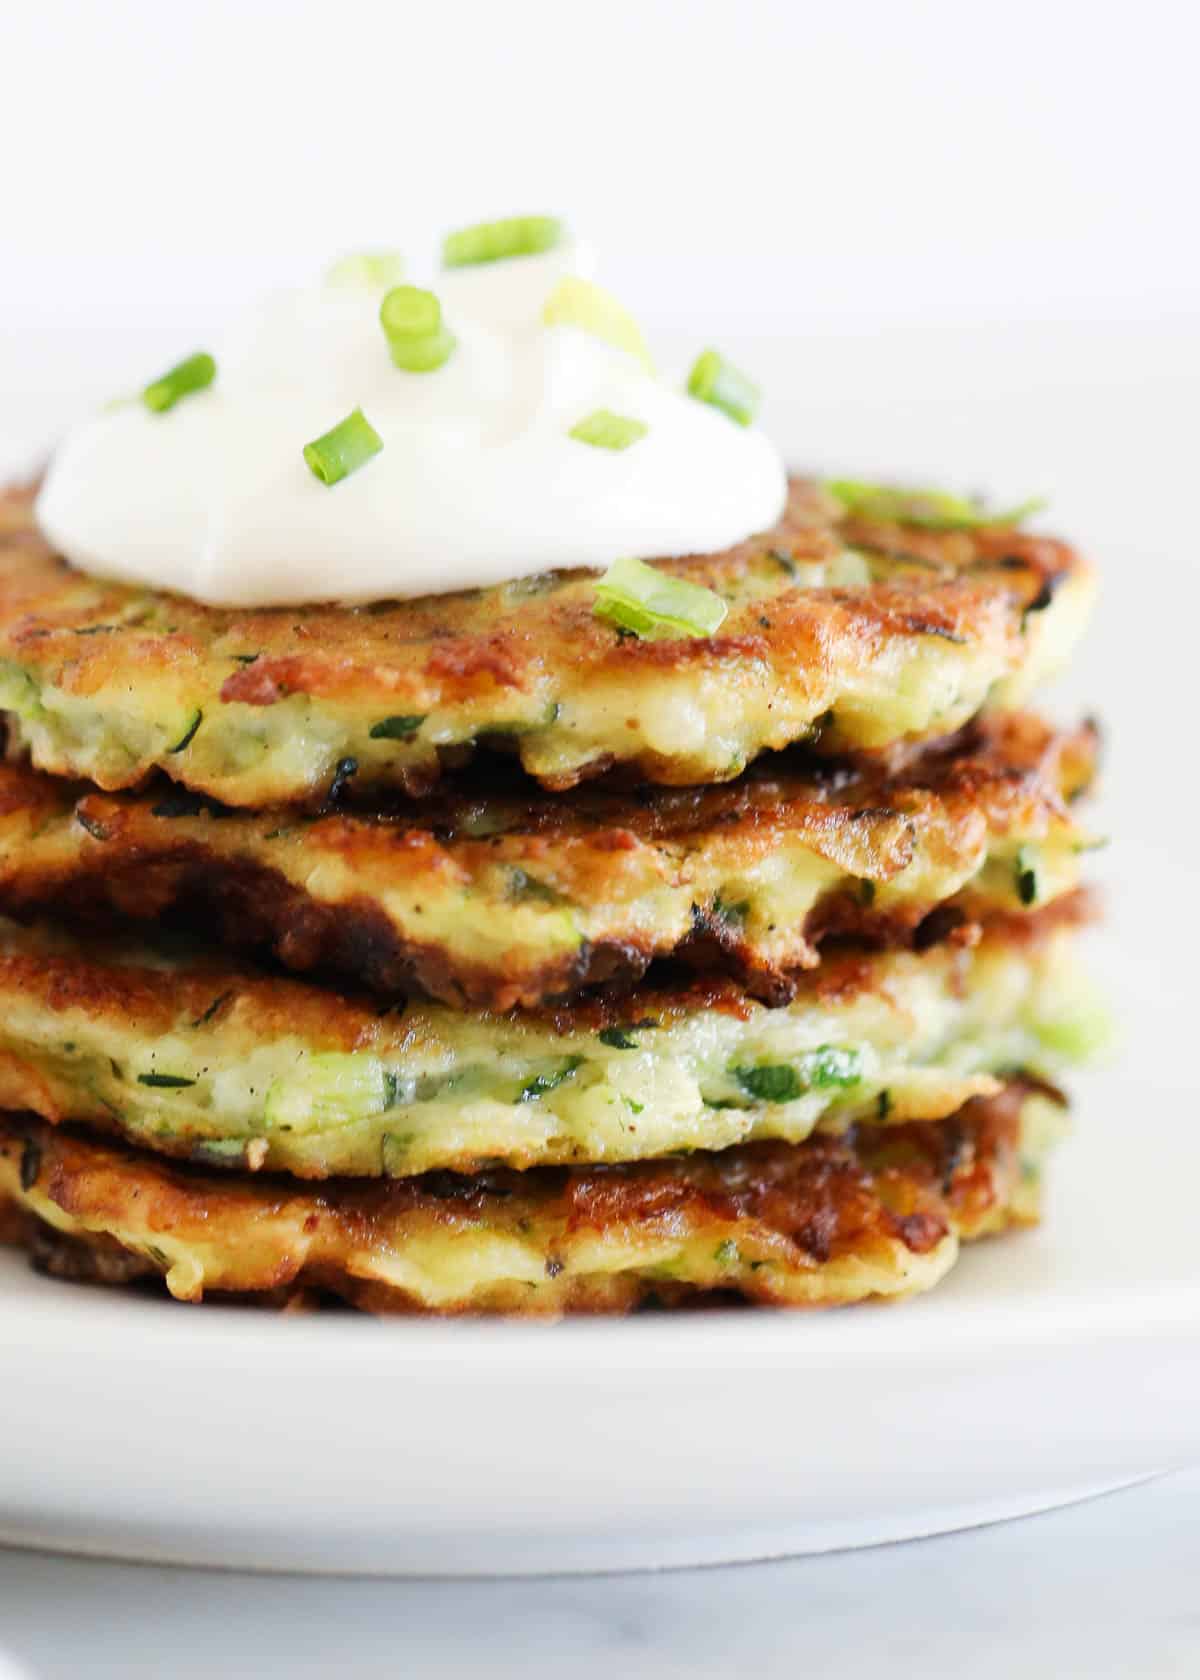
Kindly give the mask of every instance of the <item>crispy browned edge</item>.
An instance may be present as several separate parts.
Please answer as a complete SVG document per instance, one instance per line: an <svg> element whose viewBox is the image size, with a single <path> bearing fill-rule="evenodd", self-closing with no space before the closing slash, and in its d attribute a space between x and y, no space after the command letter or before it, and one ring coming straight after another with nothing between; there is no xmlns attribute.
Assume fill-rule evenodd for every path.
<svg viewBox="0 0 1200 1680"><path fill-rule="evenodd" d="M97 1226L120 1223L122 1208L136 1200L138 1221L176 1236L202 1228L206 1242L237 1246L239 1228L278 1218L304 1234L304 1243L280 1253L270 1271L240 1280L237 1288L276 1304L307 1304L315 1291L375 1313L423 1312L423 1303L398 1288L354 1276L340 1258L378 1243L386 1248L399 1223L458 1232L476 1222L510 1228L528 1220L569 1235L587 1231L650 1236L660 1231L748 1242L764 1237L798 1269L809 1271L857 1254L872 1258L894 1243L916 1256L927 1254L953 1232L965 1239L1032 1220L1028 1205L1014 1201L1023 1170L1018 1151L1021 1107L1032 1085L1014 1078L997 1097L975 1099L948 1120L888 1128L860 1127L839 1138L818 1136L800 1144L750 1144L715 1154L611 1167L543 1168L526 1173L494 1172L468 1179L444 1172L377 1185L333 1181L317 1190L277 1178L255 1180L205 1173L13 1114L0 1117L0 1156L18 1164L21 1186L36 1188L69 1216ZM115 1284L157 1280L161 1269L144 1255L131 1254L109 1236L68 1237L26 1214L15 1234L41 1268L60 1278ZM622 1312L645 1304L686 1306L713 1294L669 1279L583 1275L563 1281L552 1243L545 1259L546 1278L559 1281L551 1312ZM735 1289L744 1300L768 1303L777 1298L769 1267L745 1269Z"/></svg>
<svg viewBox="0 0 1200 1680"><path fill-rule="evenodd" d="M296 694L385 712L423 714L451 707L485 707L499 720L514 694L554 696L588 678L632 687L673 672L696 680L707 670L744 669L754 680L824 695L829 671L873 661L890 639L916 635L1018 648L1027 614L1045 608L1067 578L1088 568L1064 541L1004 526L940 532L846 515L816 480L792 476L787 505L777 526L723 552L655 562L706 587L730 586L774 552L791 563L828 560L849 544L902 561L906 575L858 589L786 589L780 593L735 603L717 636L654 640L619 634L595 614L589 573L559 572L510 585L355 608L330 605L273 609L225 609L86 577L55 556L32 524L35 484L0 490L0 654L73 694L89 695L138 673L159 674L200 706L220 701L267 707ZM414 796L428 792L440 772L432 762L396 765L387 779ZM623 760L645 781L679 782L670 757L646 751ZM566 788L611 769L612 757L598 757L543 781ZM119 620L142 603L169 610L170 626L158 630ZM196 787L186 755L165 765L176 779ZM118 785L134 785L146 774L143 766ZM461 762L464 746L451 748L451 763Z"/></svg>
<svg viewBox="0 0 1200 1680"><path fill-rule="evenodd" d="M30 853L14 857L0 881L0 911L25 921L49 913L85 930L113 927L121 918L157 922L169 917L244 952L270 954L294 971L332 975L390 998L424 994L459 1008L501 1010L566 998L581 988L609 982L629 986L640 980L653 960L674 955L698 969L734 976L761 1000L782 1005L796 995L800 972L769 965L733 923L696 904L684 942L596 940L518 977L501 964L467 963L439 942L406 939L370 894L325 904L255 857L231 858L178 829L173 813L203 806L225 840L239 825L265 829L302 819L293 811L248 817L174 791L108 795L14 764L0 767L0 817L22 811L37 820L73 813L79 840L69 873L39 872ZM817 824L816 846L823 853L907 822L913 799L936 801L951 843L968 844L982 819L1001 834L1033 806L1059 811L1091 782L1099 750L1095 724L1061 732L1028 713L983 720L895 766L820 765L800 753L760 761L739 780L716 787L635 792L589 788L565 797L542 793L514 779L472 782L424 803L375 812L335 812L314 819L308 832L352 867L358 857L378 862L382 847L397 880L470 872L491 863L501 842L463 832L469 815L494 798L515 814L504 840L519 839L523 863L552 856L582 902L603 904L610 872L628 849L745 833L755 846ZM885 910L849 892L823 898L798 931L813 960L825 941L847 937L876 948L978 936L969 892L957 902L909 904ZM881 855L868 861L884 880L892 865Z"/></svg>
<svg viewBox="0 0 1200 1680"><path fill-rule="evenodd" d="M263 1043L293 1033L322 1049L390 1054L429 1027L415 1012L401 1007L380 1009L374 1001L240 966L212 951L169 974L146 962L128 961L128 950L34 931L0 953L0 989L17 989L52 1013L79 1009L97 1020L130 1019L146 1037L178 1031L181 1022L207 1023L236 1004L241 1030ZM630 1026L631 1011L665 1025L702 1011L716 1011L745 1021L762 1005L733 980L713 974L664 972L657 984L647 984L630 994L623 987L606 987L565 1002L512 1013L516 1019L545 1028L562 1037ZM982 936L1001 945L1036 945L1052 939L1062 929L1085 926L1096 919L1099 899L1092 889L1079 889L1033 912L989 916ZM845 946L801 978L805 998L812 1006L848 1002L879 985L878 965L870 952ZM53 1118L71 1119L49 1105Z"/></svg>

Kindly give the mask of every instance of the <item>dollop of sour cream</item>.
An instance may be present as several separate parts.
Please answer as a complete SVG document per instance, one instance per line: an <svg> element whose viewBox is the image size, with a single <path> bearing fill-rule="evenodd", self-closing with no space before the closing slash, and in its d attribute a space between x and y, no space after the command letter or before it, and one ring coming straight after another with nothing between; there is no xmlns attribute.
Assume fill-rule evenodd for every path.
<svg viewBox="0 0 1200 1680"><path fill-rule="evenodd" d="M52 462L35 509L43 534L71 563L100 576L167 589L213 605L264 607L323 601L361 602L467 589L557 568L606 567L617 558L716 552L772 525L782 511L786 486L781 458L766 437L650 372L639 358L573 325L543 325L542 306L560 278L589 269L585 253L569 242L552 251L443 272L434 285L457 348L434 372L408 372L394 367L378 317L382 291L365 284L324 284L269 299L217 349L214 384L157 414L135 399L100 414L70 434ZM360 407L384 445L362 468L331 487L318 481L303 458L303 447ZM624 450L595 447L570 436L572 428L599 409L642 422L647 432Z"/></svg>

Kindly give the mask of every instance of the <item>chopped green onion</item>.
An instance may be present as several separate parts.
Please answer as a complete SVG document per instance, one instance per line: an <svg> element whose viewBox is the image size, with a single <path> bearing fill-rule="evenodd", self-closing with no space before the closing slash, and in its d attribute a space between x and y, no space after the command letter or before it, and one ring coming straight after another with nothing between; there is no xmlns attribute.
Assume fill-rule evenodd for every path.
<svg viewBox="0 0 1200 1680"><path fill-rule="evenodd" d="M637 1040L621 1027L608 1027L600 1030L598 1034L599 1041L609 1047L621 1050L633 1050L638 1048Z"/></svg>
<svg viewBox="0 0 1200 1680"><path fill-rule="evenodd" d="M443 366L455 349L457 341L454 335L443 323L440 303L433 293L413 286L403 285L388 290L381 303L379 317L394 365L408 372L432 372Z"/></svg>
<svg viewBox="0 0 1200 1680"><path fill-rule="evenodd" d="M564 230L560 219L548 216L518 216L469 226L449 233L443 238L442 263L445 268L469 266L517 257L540 254L556 247L562 242Z"/></svg>
<svg viewBox="0 0 1200 1680"><path fill-rule="evenodd" d="M576 276L564 276L543 305L543 321L546 326L566 325L576 327L636 357L652 373L653 364L642 332L636 321L615 298L601 288Z"/></svg>
<svg viewBox="0 0 1200 1680"><path fill-rule="evenodd" d="M264 1118L268 1127L313 1128L349 1123L385 1111L389 1105L388 1073L379 1057L362 1053L323 1052L307 1056L293 1074L275 1080L266 1094Z"/></svg>
<svg viewBox="0 0 1200 1680"><path fill-rule="evenodd" d="M1017 851L1015 865L1015 883L1018 897L1022 905L1027 907L1033 905L1039 896L1040 886L1038 869L1039 857L1036 847L1023 844Z"/></svg>
<svg viewBox="0 0 1200 1680"><path fill-rule="evenodd" d="M774 1064L756 1067L735 1066L731 1071L737 1082L747 1094L759 1101L775 1103L785 1103L796 1099L805 1093L806 1088L795 1069L787 1064Z"/></svg>
<svg viewBox="0 0 1200 1680"><path fill-rule="evenodd" d="M212 385L216 372L215 359L205 351L190 356L144 388L141 396L146 407L155 413L167 412L184 397Z"/></svg>
<svg viewBox="0 0 1200 1680"><path fill-rule="evenodd" d="M314 476L327 486L332 486L356 471L383 448L382 440L358 407L336 426L303 448L303 456Z"/></svg>
<svg viewBox="0 0 1200 1680"><path fill-rule="evenodd" d="M381 303L380 318L387 334L405 338L426 337L437 332L441 325L441 310L439 302L433 293L411 285L402 285L390 289Z"/></svg>
<svg viewBox="0 0 1200 1680"><path fill-rule="evenodd" d="M517 1100L522 1103L538 1100L543 1095L552 1091L572 1077L585 1059L579 1055L565 1057L555 1069L542 1074L536 1075L523 1086Z"/></svg>
<svg viewBox="0 0 1200 1680"><path fill-rule="evenodd" d="M910 525L936 531L965 530L1016 526L1025 518L1046 506L1044 498L1032 498L1008 510L989 511L976 500L931 488L906 489L850 480L829 480L825 487L850 514L872 519Z"/></svg>
<svg viewBox="0 0 1200 1680"><path fill-rule="evenodd" d="M728 612L728 603L714 591L661 572L637 559L625 558L615 562L596 585L596 614L639 636L651 636L661 633L700 636L713 636Z"/></svg>
<svg viewBox="0 0 1200 1680"><path fill-rule="evenodd" d="M203 713L202 709L197 709L192 715L181 738L172 746L166 749L169 755L174 755L184 751L194 738L203 720Z"/></svg>
<svg viewBox="0 0 1200 1680"><path fill-rule="evenodd" d="M688 377L687 390L690 395L719 409L734 421L745 427L752 423L760 398L760 391L754 383L713 349L706 349L696 360Z"/></svg>
<svg viewBox="0 0 1200 1680"><path fill-rule="evenodd" d="M513 866L508 873L506 896L510 902L541 903L555 905L560 905L566 902L563 895L554 888L518 866Z"/></svg>
<svg viewBox="0 0 1200 1680"><path fill-rule="evenodd" d="M597 409L587 416L570 429L568 436L591 446L616 451L622 451L646 436L649 429L644 422L603 409Z"/></svg>
<svg viewBox="0 0 1200 1680"><path fill-rule="evenodd" d="M825 1045L801 1056L796 1064L771 1064L756 1066L734 1066L728 1071L747 1094L762 1102L783 1103L795 1100L813 1090L852 1086L861 1080L861 1057L859 1052Z"/></svg>
<svg viewBox="0 0 1200 1680"><path fill-rule="evenodd" d="M821 1089L836 1087L847 1088L860 1082L862 1075L862 1056L857 1050L824 1045L801 1057L799 1067L802 1077L810 1088Z"/></svg>
<svg viewBox="0 0 1200 1680"><path fill-rule="evenodd" d="M384 718L370 728L368 736L372 739L406 739L417 733L428 714L398 714Z"/></svg>
<svg viewBox="0 0 1200 1680"><path fill-rule="evenodd" d="M348 254L333 264L326 273L326 283L335 286L355 286L378 289L396 285L403 278L404 266L400 253L394 249Z"/></svg>
<svg viewBox="0 0 1200 1680"><path fill-rule="evenodd" d="M740 1253L736 1242L729 1240L723 1240L714 1251L714 1259L721 1264L736 1264L740 1259Z"/></svg>

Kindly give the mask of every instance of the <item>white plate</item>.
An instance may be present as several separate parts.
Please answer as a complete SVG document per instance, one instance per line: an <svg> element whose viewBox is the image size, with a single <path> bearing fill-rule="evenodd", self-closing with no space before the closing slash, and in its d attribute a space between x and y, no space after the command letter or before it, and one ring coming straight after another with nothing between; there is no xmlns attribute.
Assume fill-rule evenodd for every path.
<svg viewBox="0 0 1200 1680"><path fill-rule="evenodd" d="M615 1567L743 1558L911 1536L1040 1508L1200 1456L1200 1145L1196 1075L1185 1054L1196 1034L1193 959L1200 892L1196 793L1178 765L1200 599L1195 561L1180 550L1200 393L1200 333L1055 328L872 335L864 344L813 337L763 347L747 364L772 368L776 429L797 459L969 485L983 464L1003 500L1044 486L1055 492L1054 519L1098 555L1105 583L1103 606L1060 705L1068 715L1100 702L1121 721L1100 825L1117 843L1093 862L1112 890L1114 929L1097 951L1125 1027L1127 1073L1090 1080L1077 1103L1077 1134L1054 1165L1044 1229L972 1250L942 1287L917 1303L808 1317L745 1313L547 1327L287 1319L96 1294L30 1277L17 1257L0 1259L0 1539L158 1559L310 1569L463 1572Z"/></svg>
<svg viewBox="0 0 1200 1680"><path fill-rule="evenodd" d="M281 1318L99 1294L29 1276L13 1257L0 1275L0 1540L150 1559L275 1568L455 1573L573 1570L729 1560L910 1537L1044 1507L1156 1472L1200 1452L1200 1247L1195 1240L1195 1186L1200 1180L1200 1130L1179 1117L1178 1100L1111 1082L1088 1093L1076 1139L1061 1153L1050 1221L1041 1231L974 1249L940 1290L911 1304L809 1316L734 1313L546 1326Z"/></svg>

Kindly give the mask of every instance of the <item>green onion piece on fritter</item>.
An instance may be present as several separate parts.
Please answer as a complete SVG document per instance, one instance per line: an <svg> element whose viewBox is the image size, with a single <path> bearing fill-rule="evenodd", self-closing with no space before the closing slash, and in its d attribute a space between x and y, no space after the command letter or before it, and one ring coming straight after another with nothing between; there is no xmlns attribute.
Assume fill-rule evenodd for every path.
<svg viewBox="0 0 1200 1680"><path fill-rule="evenodd" d="M860 1082L862 1058L856 1050L823 1045L801 1056L795 1064L768 1064L756 1066L734 1066L729 1071L740 1087L750 1096L759 1101L777 1103L794 1101L811 1091L834 1088L848 1088Z"/></svg>
<svg viewBox="0 0 1200 1680"><path fill-rule="evenodd" d="M687 390L691 396L721 410L731 419L744 426L752 424L760 399L759 389L752 381L713 349L707 349L696 359L688 379Z"/></svg>
<svg viewBox="0 0 1200 1680"><path fill-rule="evenodd" d="M580 1055L572 1055L562 1059L558 1064L544 1072L536 1075L524 1084L517 1098L520 1103L532 1102L554 1090L573 1076L585 1059Z"/></svg>
<svg viewBox="0 0 1200 1680"><path fill-rule="evenodd" d="M517 257L540 254L559 246L565 232L559 219L547 216L520 216L475 224L452 232L443 237L442 262L445 268L469 266Z"/></svg>
<svg viewBox="0 0 1200 1680"><path fill-rule="evenodd" d="M382 440L360 410L355 408L340 424L303 447L304 458L314 476L326 486L332 486L356 471L383 448Z"/></svg>
<svg viewBox="0 0 1200 1680"><path fill-rule="evenodd" d="M645 339L636 321L618 300L598 285L569 274L559 281L543 306L543 322L547 327L567 325L578 328L637 358L649 372L653 372L653 365Z"/></svg>
<svg viewBox="0 0 1200 1680"><path fill-rule="evenodd" d="M335 286L355 286L373 289L381 289L398 284L403 279L404 266L401 254L395 250L380 250L353 253L346 255L331 265L326 274L326 283Z"/></svg>
<svg viewBox="0 0 1200 1680"><path fill-rule="evenodd" d="M1010 509L989 511L977 501L933 488L906 489L858 481L837 479L826 482L826 488L841 504L848 513L866 518L904 524L936 531L963 530L1014 526L1046 505L1043 498L1032 498Z"/></svg>
<svg viewBox="0 0 1200 1680"><path fill-rule="evenodd" d="M598 1035L599 1041L609 1047L621 1050L636 1050L638 1046L637 1040L630 1035L624 1028L614 1026L601 1029Z"/></svg>
<svg viewBox="0 0 1200 1680"><path fill-rule="evenodd" d="M388 291L381 302L379 318L394 365L408 372L432 372L443 366L456 347L456 338L444 324L440 304L433 292L402 284Z"/></svg>
<svg viewBox="0 0 1200 1680"><path fill-rule="evenodd" d="M1017 895L1022 905L1028 907L1036 904L1040 891L1039 866L1039 854L1037 848L1031 845L1023 845L1017 850L1014 873Z"/></svg>
<svg viewBox="0 0 1200 1680"><path fill-rule="evenodd" d="M202 723L204 715L202 709L196 709L191 715L181 735L174 745L165 750L172 756L185 750L194 738Z"/></svg>
<svg viewBox="0 0 1200 1680"><path fill-rule="evenodd" d="M146 407L156 414L166 412L184 397L207 388L212 384L216 374L216 362L208 352L199 352L181 362L144 388L141 396Z"/></svg>
<svg viewBox="0 0 1200 1680"><path fill-rule="evenodd" d="M570 429L569 436L588 445L613 451L622 451L646 436L649 428L644 422L603 409L598 409L589 414Z"/></svg>
<svg viewBox="0 0 1200 1680"><path fill-rule="evenodd" d="M428 714L393 714L371 726L369 733L370 739L408 739L418 732Z"/></svg>
<svg viewBox="0 0 1200 1680"><path fill-rule="evenodd" d="M596 586L596 613L619 627L640 636L672 633L693 636L712 636L728 614L728 602L711 590L657 570L638 559L628 558L616 560Z"/></svg>

